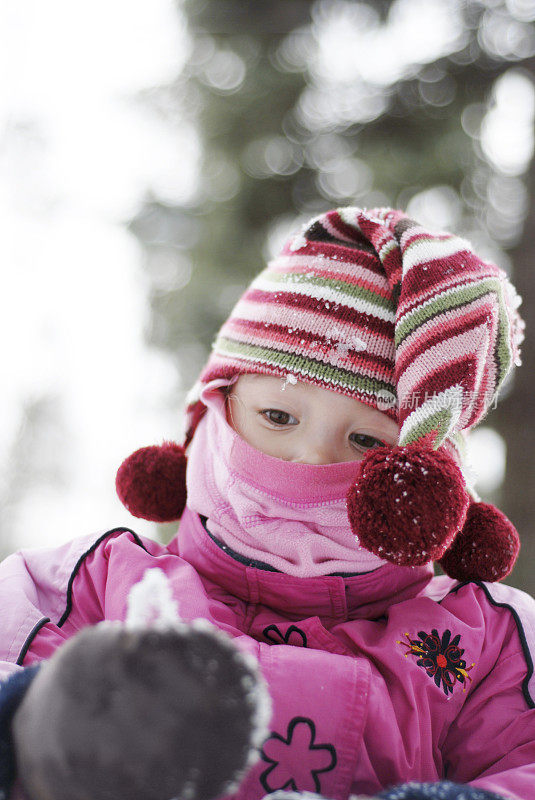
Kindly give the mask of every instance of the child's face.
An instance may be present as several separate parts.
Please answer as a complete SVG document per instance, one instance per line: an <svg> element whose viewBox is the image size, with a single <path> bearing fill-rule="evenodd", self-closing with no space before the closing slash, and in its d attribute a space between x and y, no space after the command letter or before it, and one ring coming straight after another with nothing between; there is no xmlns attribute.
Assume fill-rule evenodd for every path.
<svg viewBox="0 0 535 800"><path fill-rule="evenodd" d="M259 375L242 375L232 387L227 402L227 420L237 433L252 446L268 455L287 461L319 465L360 460L372 448L382 445L396 445L398 436L398 425L384 414L348 396L301 382L289 383L278 377Z"/></svg>

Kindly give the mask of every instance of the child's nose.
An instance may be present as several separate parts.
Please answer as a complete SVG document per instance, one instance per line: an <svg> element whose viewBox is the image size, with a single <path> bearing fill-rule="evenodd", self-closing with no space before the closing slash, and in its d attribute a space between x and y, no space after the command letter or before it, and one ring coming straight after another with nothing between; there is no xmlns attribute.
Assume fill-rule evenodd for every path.
<svg viewBox="0 0 535 800"><path fill-rule="evenodd" d="M339 453L333 438L326 437L313 439L306 442L301 451L296 461L309 464L318 465L334 463L344 458Z"/></svg>

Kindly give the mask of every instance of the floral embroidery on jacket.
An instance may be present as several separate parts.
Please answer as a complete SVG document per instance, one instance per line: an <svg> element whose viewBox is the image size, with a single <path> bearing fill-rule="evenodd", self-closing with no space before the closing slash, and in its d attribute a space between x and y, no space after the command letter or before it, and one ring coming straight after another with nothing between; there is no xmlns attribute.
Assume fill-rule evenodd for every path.
<svg viewBox="0 0 535 800"><path fill-rule="evenodd" d="M430 634L420 630L417 638L411 638L409 634L405 633L408 643L399 639L397 643L407 648L406 657L412 655L417 657L417 665L423 668L434 681L437 687L442 687L446 696L453 693L454 687L457 681L463 685L463 691L466 691L466 680L472 680L468 673L476 664L472 664L468 669L462 657L465 651L459 647L460 637L459 633L452 639L450 630L445 630L441 637L436 629L432 629Z"/></svg>
<svg viewBox="0 0 535 800"><path fill-rule="evenodd" d="M295 791L322 791L318 775L333 769L337 763L336 750L332 744L315 744L316 729L313 720L303 717L295 717L289 721L286 737L274 732L265 741L261 751L261 757L271 765L261 774L260 781L265 791L270 792L280 789L291 789ZM292 772L297 764L301 777L298 777Z"/></svg>

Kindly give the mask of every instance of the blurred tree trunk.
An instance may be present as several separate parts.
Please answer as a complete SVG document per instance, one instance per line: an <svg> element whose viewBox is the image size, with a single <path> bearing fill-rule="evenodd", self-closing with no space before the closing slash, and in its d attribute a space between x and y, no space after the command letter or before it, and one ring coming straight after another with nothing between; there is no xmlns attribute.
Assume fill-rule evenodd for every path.
<svg viewBox="0 0 535 800"><path fill-rule="evenodd" d="M188 0L187 9L191 23L198 22L206 32L217 35L222 34L226 35L247 34L278 37L286 34L297 27L309 21L310 10L315 0L262 0L213 0Z"/></svg>
<svg viewBox="0 0 535 800"><path fill-rule="evenodd" d="M535 593L535 472L534 464L535 444L535 397L533 381L535 373L535 214L535 159L533 159L527 179L529 196L532 200L529 213L525 222L522 240L511 254L514 265L513 283L524 300L519 310L526 323L526 338L522 346L522 366L516 370L512 391L497 407L490 418L490 424L495 424L507 443L507 468L503 491L502 509L516 526L522 541L521 555L510 582L531 593Z"/></svg>

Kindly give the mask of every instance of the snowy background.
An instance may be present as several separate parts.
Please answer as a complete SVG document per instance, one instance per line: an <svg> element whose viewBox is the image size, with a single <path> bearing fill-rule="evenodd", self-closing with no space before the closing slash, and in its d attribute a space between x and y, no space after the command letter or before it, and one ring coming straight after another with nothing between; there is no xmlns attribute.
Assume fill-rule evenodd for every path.
<svg viewBox="0 0 535 800"><path fill-rule="evenodd" d="M187 125L172 131L137 100L141 91L174 78L188 53L186 34L172 0L120 0L73 3L68 0L19 0L2 5L0 21L0 55L3 79L0 85L0 262L1 266L0 321L4 377L0 399L0 463L4 505L2 547L52 544L99 529L133 522L114 495L114 473L124 457L136 447L181 434L180 410L168 411L168 394L176 390L176 372L164 355L144 343L143 334L147 321L146 286L138 243L125 225L150 190L174 202L183 202L194 189L197 142ZM137 530L151 532L153 525L135 520ZM48 425L40 425L39 415L47 417Z"/></svg>

